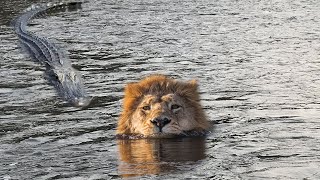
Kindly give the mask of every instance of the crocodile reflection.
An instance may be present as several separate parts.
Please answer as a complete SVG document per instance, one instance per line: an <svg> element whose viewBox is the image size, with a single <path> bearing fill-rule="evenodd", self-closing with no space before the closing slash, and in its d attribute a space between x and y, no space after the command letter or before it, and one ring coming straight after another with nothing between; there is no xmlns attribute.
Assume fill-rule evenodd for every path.
<svg viewBox="0 0 320 180"><path fill-rule="evenodd" d="M177 170L176 165L187 161L190 162L195 162L205 158L205 141L204 137L199 137L195 138L188 138L166 139L145 139L127 140L119 139L117 145L118 143L119 155L119 163L118 168L119 174L123 177L128 177L145 175L150 174L158 174L175 170Z"/></svg>

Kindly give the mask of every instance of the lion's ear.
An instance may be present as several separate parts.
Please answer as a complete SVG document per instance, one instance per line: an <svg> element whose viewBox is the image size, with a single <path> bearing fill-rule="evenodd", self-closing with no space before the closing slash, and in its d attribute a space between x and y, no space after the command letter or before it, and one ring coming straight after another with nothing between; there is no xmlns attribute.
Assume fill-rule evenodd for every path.
<svg viewBox="0 0 320 180"><path fill-rule="evenodd" d="M180 94L181 96L193 101L199 101L198 85L198 81L196 80L191 80L186 82L185 82L183 86L181 88L184 88L182 89L181 89Z"/></svg>
<svg viewBox="0 0 320 180"><path fill-rule="evenodd" d="M140 89L141 89L138 83L128 83L125 88L125 97L137 97L141 95Z"/></svg>
<svg viewBox="0 0 320 180"><path fill-rule="evenodd" d="M141 95L141 88L138 83L128 83L125 88L125 91L123 103L124 110L129 112L132 111L132 112L134 111L138 101L137 100Z"/></svg>
<svg viewBox="0 0 320 180"><path fill-rule="evenodd" d="M195 79L187 81L187 84L188 88L193 89L191 90L197 91L198 89L198 81Z"/></svg>

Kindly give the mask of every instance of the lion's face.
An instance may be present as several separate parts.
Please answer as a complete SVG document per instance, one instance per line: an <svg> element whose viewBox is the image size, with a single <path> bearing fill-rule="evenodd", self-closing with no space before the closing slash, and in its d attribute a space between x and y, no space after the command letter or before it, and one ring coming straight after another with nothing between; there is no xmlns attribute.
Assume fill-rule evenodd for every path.
<svg viewBox="0 0 320 180"><path fill-rule="evenodd" d="M190 109L184 99L178 95L174 94L166 94L162 96L152 95L145 95L142 99L141 103L137 107L136 111L132 114L132 125L136 132L145 135L150 135L162 133L167 134L180 134L184 131L191 130L196 127L196 123L192 117L192 114L186 110Z"/></svg>
<svg viewBox="0 0 320 180"><path fill-rule="evenodd" d="M186 82L181 82L162 76L152 76L145 79L138 83L129 84L126 88L124 103L124 110L119 120L118 127L118 134L140 134L146 136L162 136L182 134L184 131L197 130L204 130L208 128L208 123L205 116L199 101L199 95L197 91L197 85L195 81Z"/></svg>

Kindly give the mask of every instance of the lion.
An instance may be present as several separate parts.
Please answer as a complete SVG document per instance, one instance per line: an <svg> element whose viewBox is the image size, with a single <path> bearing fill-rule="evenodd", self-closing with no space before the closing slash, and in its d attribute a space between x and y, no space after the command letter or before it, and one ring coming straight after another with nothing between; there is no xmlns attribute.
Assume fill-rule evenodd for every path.
<svg viewBox="0 0 320 180"><path fill-rule="evenodd" d="M200 102L200 96L198 90L198 84L196 80L192 80L185 82L179 81L168 77L164 75L152 75L145 78L139 82L126 84L123 104L123 110L118 121L117 134L137 135L141 135L145 137L167 137L181 135L191 131L196 132L206 132L210 126Z"/></svg>

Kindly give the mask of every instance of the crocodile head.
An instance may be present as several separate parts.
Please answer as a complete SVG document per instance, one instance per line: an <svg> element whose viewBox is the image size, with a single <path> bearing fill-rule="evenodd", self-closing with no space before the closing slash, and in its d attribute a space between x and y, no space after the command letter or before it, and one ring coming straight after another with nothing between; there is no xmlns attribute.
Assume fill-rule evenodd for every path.
<svg viewBox="0 0 320 180"><path fill-rule="evenodd" d="M74 106L81 107L85 107L89 105L92 98L88 96L84 89L84 87L80 77L79 73L72 68L68 68L66 69L51 69L47 71L46 72L46 77L51 85L54 86L57 92L63 99L69 103Z"/></svg>

